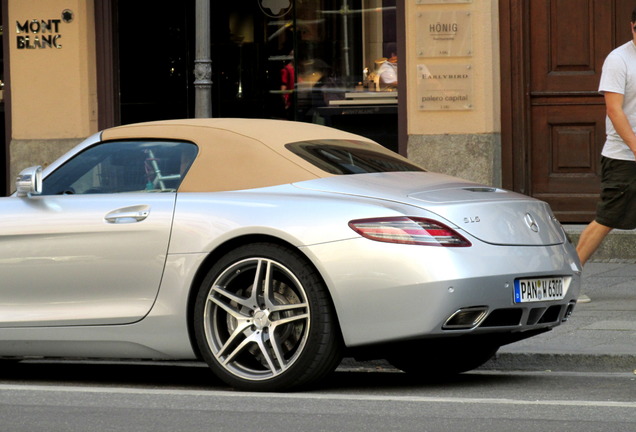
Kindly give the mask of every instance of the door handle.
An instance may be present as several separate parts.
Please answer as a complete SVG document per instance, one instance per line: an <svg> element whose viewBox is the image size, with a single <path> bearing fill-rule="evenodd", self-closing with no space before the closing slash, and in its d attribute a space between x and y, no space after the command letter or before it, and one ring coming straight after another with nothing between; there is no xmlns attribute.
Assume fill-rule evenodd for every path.
<svg viewBox="0 0 636 432"><path fill-rule="evenodd" d="M134 207L129 207L115 210L108 213L104 218L106 222L111 223L131 223L140 222L144 220L149 216L150 212L150 206L132 206Z"/></svg>

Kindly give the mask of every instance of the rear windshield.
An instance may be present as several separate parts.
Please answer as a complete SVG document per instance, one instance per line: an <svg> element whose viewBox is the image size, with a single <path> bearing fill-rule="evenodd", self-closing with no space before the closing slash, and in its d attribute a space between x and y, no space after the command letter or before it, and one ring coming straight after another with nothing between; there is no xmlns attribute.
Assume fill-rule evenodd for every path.
<svg viewBox="0 0 636 432"><path fill-rule="evenodd" d="M404 171L426 171L420 167L409 162L402 157L387 150L386 152L376 150L374 146L368 143L355 141L325 140L323 141L301 142L287 144L286 148L297 155L320 169L329 173L338 175Z"/></svg>

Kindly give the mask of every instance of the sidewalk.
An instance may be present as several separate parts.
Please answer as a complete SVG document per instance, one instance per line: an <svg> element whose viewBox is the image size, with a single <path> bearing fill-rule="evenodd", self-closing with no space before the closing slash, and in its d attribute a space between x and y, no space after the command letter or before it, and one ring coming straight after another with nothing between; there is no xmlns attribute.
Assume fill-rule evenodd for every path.
<svg viewBox="0 0 636 432"><path fill-rule="evenodd" d="M589 303L578 303L571 318L560 326L547 333L502 347L494 358L485 365L481 369L502 370L524 370L528 371L547 370L593 372L636 372L636 264L625 262L611 263L589 262L584 269L581 290L593 300Z"/></svg>

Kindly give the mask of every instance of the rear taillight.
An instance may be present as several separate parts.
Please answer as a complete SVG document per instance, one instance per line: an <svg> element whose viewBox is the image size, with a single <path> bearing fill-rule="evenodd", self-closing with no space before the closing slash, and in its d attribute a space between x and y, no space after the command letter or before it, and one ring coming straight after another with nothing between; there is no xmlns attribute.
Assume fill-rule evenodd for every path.
<svg viewBox="0 0 636 432"><path fill-rule="evenodd" d="M439 222L430 219L411 217L388 217L386 218L360 219L349 222L349 226L355 231L362 236L369 239L382 242L405 244L452 247L466 247L471 246L471 243L453 229Z"/></svg>

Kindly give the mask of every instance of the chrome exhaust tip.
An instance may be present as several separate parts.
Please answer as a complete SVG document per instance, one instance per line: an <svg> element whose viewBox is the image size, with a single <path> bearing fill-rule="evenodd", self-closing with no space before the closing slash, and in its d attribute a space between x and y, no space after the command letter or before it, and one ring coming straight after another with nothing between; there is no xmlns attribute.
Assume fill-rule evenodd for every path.
<svg viewBox="0 0 636 432"><path fill-rule="evenodd" d="M446 330L469 329L476 327L487 317L488 307L483 306L462 308L453 313L445 322L442 328Z"/></svg>
<svg viewBox="0 0 636 432"><path fill-rule="evenodd" d="M562 322L566 322L572 314L574 309L576 305L576 301L573 301L568 304L562 319Z"/></svg>

